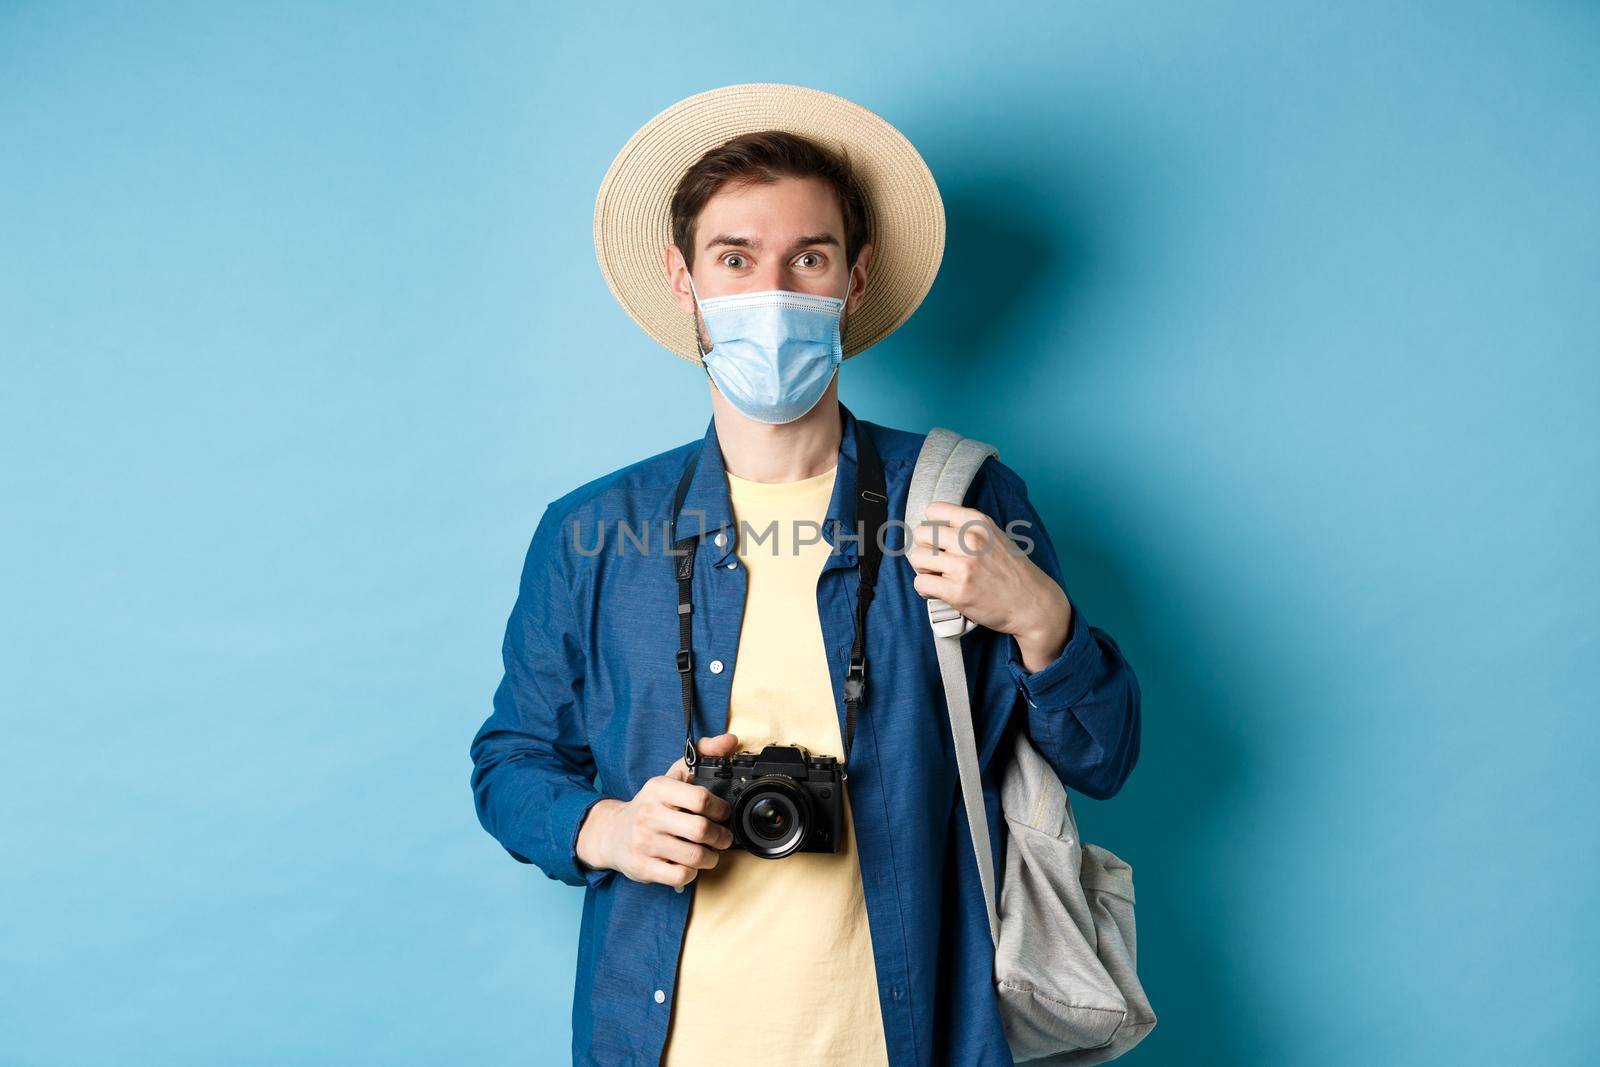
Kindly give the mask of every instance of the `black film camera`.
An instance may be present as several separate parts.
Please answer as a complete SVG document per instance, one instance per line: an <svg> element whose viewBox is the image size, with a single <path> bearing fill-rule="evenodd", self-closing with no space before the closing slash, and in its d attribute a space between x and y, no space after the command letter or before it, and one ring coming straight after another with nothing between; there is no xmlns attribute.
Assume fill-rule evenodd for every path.
<svg viewBox="0 0 1600 1067"><path fill-rule="evenodd" d="M733 806L728 825L734 836L733 846L765 859L778 859L796 852L834 853L839 850L843 833L843 771L836 757L813 755L801 745L767 745L760 753L740 752L728 757L699 756L693 780Z"/></svg>

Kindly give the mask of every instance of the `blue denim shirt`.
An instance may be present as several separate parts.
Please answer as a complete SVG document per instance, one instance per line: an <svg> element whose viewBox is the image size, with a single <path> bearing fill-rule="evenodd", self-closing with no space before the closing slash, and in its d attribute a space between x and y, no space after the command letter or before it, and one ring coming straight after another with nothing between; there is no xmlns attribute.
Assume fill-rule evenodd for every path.
<svg viewBox="0 0 1600 1067"><path fill-rule="evenodd" d="M675 580L661 541L677 480L703 442L705 451L685 501L678 535L699 537L693 577L693 670L699 701L698 737L725 733L746 589L714 420L703 437L592 481L548 504L532 538L503 644L504 672L490 714L471 743L471 783L479 820L513 858L585 891L572 1018L575 1064L656 1065L664 1045L693 883L684 892L579 865L574 847L583 815L600 797L631 799L649 778L664 773L683 751ZM867 626L868 687L851 752L849 787L887 1048L891 1065L1011 1065L992 986L992 951L969 831L965 824L946 708L925 605L903 553L905 528L893 522ZM980 627L963 639L997 870L1004 871L996 750L1009 729L1023 729L1068 786L1097 799L1116 793L1138 759L1140 688L1112 637L1087 623L1076 602L1069 639L1058 659L1034 674L1023 668L1014 638ZM833 550L817 583L817 605L842 729L842 683L853 636L856 581L854 415L841 406L842 434L835 486L822 533ZM1033 560L1065 589L1055 552L1019 476L992 456L983 463L965 501L1004 528L1013 519L1027 520ZM892 519L902 519L910 476L924 436L862 421L882 457Z"/></svg>

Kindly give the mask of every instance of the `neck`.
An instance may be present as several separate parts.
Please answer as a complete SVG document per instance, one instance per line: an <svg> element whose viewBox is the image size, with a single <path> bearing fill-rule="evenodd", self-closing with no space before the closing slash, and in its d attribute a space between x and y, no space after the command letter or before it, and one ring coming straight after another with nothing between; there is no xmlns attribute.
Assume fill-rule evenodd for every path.
<svg viewBox="0 0 1600 1067"><path fill-rule="evenodd" d="M842 429L836 375L823 396L811 410L793 422L777 425L756 422L741 415L711 385L714 421L725 468L731 475L753 481L773 483L797 481L825 473L837 464Z"/></svg>

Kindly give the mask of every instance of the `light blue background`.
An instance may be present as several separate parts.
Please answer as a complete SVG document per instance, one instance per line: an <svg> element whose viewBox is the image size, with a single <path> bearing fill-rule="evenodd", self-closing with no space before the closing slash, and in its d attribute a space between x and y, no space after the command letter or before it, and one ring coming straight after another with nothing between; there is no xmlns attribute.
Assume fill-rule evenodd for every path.
<svg viewBox="0 0 1600 1067"><path fill-rule="evenodd" d="M712 4L570 5L48 4L0 6L0 601L0 857L0 1062L11 1064L534 1064L565 1057L580 893L511 861L474 821L467 744L488 710L521 558L543 503L583 481L701 434L709 411L700 372L652 345L611 301L591 254L592 196L615 151L653 113L691 92L740 81L792 81L838 92L881 112L918 144L945 192L950 240L939 284L910 325L844 369L843 398L866 418L912 429L940 423L992 441L1029 482L1086 616L1116 635L1144 685L1144 756L1123 794L1080 815L1139 872L1141 966L1162 1022L1129 1062L1144 1064L1580 1064L1600 1056L1595 800L1600 429L1600 8L1580 3Z"/></svg>

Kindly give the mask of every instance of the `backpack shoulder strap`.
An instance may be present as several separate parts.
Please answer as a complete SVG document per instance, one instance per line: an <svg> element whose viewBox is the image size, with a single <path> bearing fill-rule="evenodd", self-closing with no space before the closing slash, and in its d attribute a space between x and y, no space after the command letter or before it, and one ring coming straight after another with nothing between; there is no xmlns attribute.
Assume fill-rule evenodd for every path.
<svg viewBox="0 0 1600 1067"><path fill-rule="evenodd" d="M972 481L985 459L998 453L992 445L961 436L947 429L936 427L927 436L918 457L908 492L905 513L909 541L910 533L924 521L928 505L936 500L961 504ZM976 626L942 600L932 599L926 604L935 633L944 636L960 636Z"/></svg>
<svg viewBox="0 0 1600 1067"><path fill-rule="evenodd" d="M964 804L985 901L992 939L998 944L999 927L993 854L982 790L968 688L960 638L976 626L943 600L931 599L926 603L946 699ZM909 489L905 511L907 535L925 520L928 505L937 500L961 504L973 479L984 460L999 453L992 445L963 437L942 427L931 430L920 451Z"/></svg>

